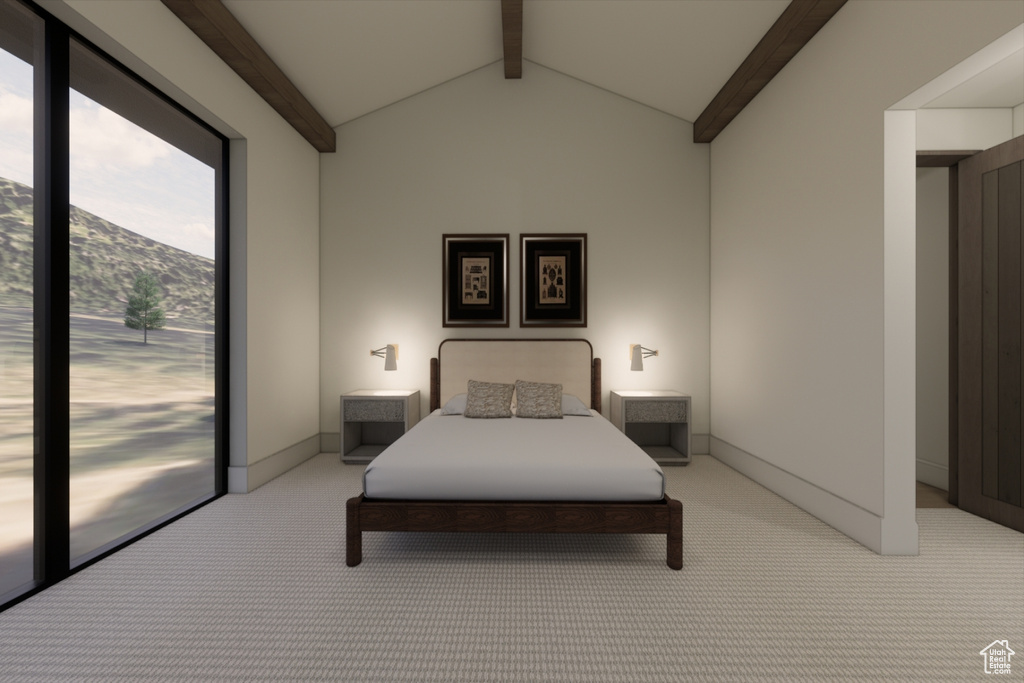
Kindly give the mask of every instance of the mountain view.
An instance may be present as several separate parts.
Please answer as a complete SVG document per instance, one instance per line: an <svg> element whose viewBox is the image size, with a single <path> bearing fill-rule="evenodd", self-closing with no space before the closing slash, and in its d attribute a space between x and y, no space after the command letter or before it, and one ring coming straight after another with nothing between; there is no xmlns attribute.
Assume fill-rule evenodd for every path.
<svg viewBox="0 0 1024 683"><path fill-rule="evenodd" d="M162 306L167 318L167 326L201 329L212 326L214 319L214 261L161 243L121 227L73 206L70 215L70 313L116 318L124 316L129 291L137 274L144 271L153 274L160 286ZM33 196L30 187L0 177L0 298L9 305L32 307Z"/></svg>
<svg viewBox="0 0 1024 683"><path fill-rule="evenodd" d="M213 489L215 453L215 406L214 261L152 240L73 206L70 215L70 317L67 321L69 349L70 491L71 557L78 558L190 503ZM33 197L31 187L0 178L0 593L32 580L34 487L35 313L33 309ZM166 316L165 327L144 333L123 324L129 296L139 272L151 273L159 285L159 304Z"/></svg>

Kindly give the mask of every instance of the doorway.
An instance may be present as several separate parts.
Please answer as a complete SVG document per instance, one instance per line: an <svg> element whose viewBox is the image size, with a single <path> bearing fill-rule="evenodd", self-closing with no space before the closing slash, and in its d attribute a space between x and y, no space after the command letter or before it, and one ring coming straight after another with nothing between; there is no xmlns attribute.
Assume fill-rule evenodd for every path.
<svg viewBox="0 0 1024 683"><path fill-rule="evenodd" d="M1019 531L1024 531L1024 470L1022 464L1024 361L1024 298L1022 220L1024 216L1024 135L963 160L958 165L958 227L956 287L957 311L950 324L958 331L955 343L956 377L951 379L951 426L955 423L955 438L950 441L951 473L955 462L958 507Z"/></svg>
<svg viewBox="0 0 1024 683"><path fill-rule="evenodd" d="M975 107L975 104L955 103L957 98L973 89L960 87L984 73L1006 73L991 67L1002 64L1018 65L1024 46L1024 25L1021 25L887 109L885 113L885 241L886 391L885 425L887 436L885 447L885 510L903 511L914 506L914 485L917 478L916 443L913 435L901 434L901 423L909 418L912 425L917 415L914 368L916 361L915 342L911 341L909 350L900 343L904 335L914 339L915 329L902 323L901 316L916 317L914 273L917 266L914 249L908 247L915 232L915 154L918 149L957 150L979 150L1008 139L1012 133L991 143L964 139L965 128L958 120L947 119L938 125L928 125L927 115L958 117L955 107ZM1019 122L1021 97L1012 104L998 105L1014 114L1013 126L1024 128ZM910 373L900 374L897 369L910 366ZM972 116L985 110L973 109Z"/></svg>

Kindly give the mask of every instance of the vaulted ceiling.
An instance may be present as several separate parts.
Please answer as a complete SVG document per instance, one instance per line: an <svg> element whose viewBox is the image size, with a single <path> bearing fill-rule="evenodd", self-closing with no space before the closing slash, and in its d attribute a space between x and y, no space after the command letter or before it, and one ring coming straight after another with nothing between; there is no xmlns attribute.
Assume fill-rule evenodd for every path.
<svg viewBox="0 0 1024 683"><path fill-rule="evenodd" d="M264 62L279 70L273 75L256 74L257 81L284 82L286 92L263 97L284 100L284 114L321 152L334 148L331 128L503 59L503 6L507 42L510 16L522 23L518 39L523 62L541 65L694 123L696 141L709 141L846 1L840 0L455 0L221 0L163 0L202 37L201 29L233 22L255 41L243 46L233 34L215 26L212 48L218 42L243 63L242 70L260 71ZM305 102L296 107L287 92L292 85ZM302 130L319 125L319 133ZM300 111L306 105L313 115Z"/></svg>
<svg viewBox="0 0 1024 683"><path fill-rule="evenodd" d="M501 3L497 0L223 0L230 11L333 127L503 58ZM693 122L789 4L789 0L525 0L523 11L523 58Z"/></svg>

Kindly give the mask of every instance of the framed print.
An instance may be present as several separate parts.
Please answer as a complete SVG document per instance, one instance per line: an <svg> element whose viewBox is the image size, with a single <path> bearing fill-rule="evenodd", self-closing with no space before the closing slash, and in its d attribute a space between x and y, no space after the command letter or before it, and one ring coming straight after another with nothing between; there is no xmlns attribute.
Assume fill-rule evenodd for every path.
<svg viewBox="0 0 1024 683"><path fill-rule="evenodd" d="M508 251L509 235L463 234L445 234L443 238L443 327L508 327Z"/></svg>
<svg viewBox="0 0 1024 683"><path fill-rule="evenodd" d="M522 234L520 247L521 269L521 315L520 326L525 327L586 327L587 298L586 293L586 234Z"/></svg>

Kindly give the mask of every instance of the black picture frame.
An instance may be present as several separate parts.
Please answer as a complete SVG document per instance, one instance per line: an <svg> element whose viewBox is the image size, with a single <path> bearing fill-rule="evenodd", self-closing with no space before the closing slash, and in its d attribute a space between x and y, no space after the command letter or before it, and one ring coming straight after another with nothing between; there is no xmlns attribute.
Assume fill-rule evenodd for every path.
<svg viewBox="0 0 1024 683"><path fill-rule="evenodd" d="M508 234L444 234L443 242L443 327L509 327L508 302Z"/></svg>
<svg viewBox="0 0 1024 683"><path fill-rule="evenodd" d="M587 327L587 233L574 233L570 234L521 234L520 239L521 327Z"/></svg>

